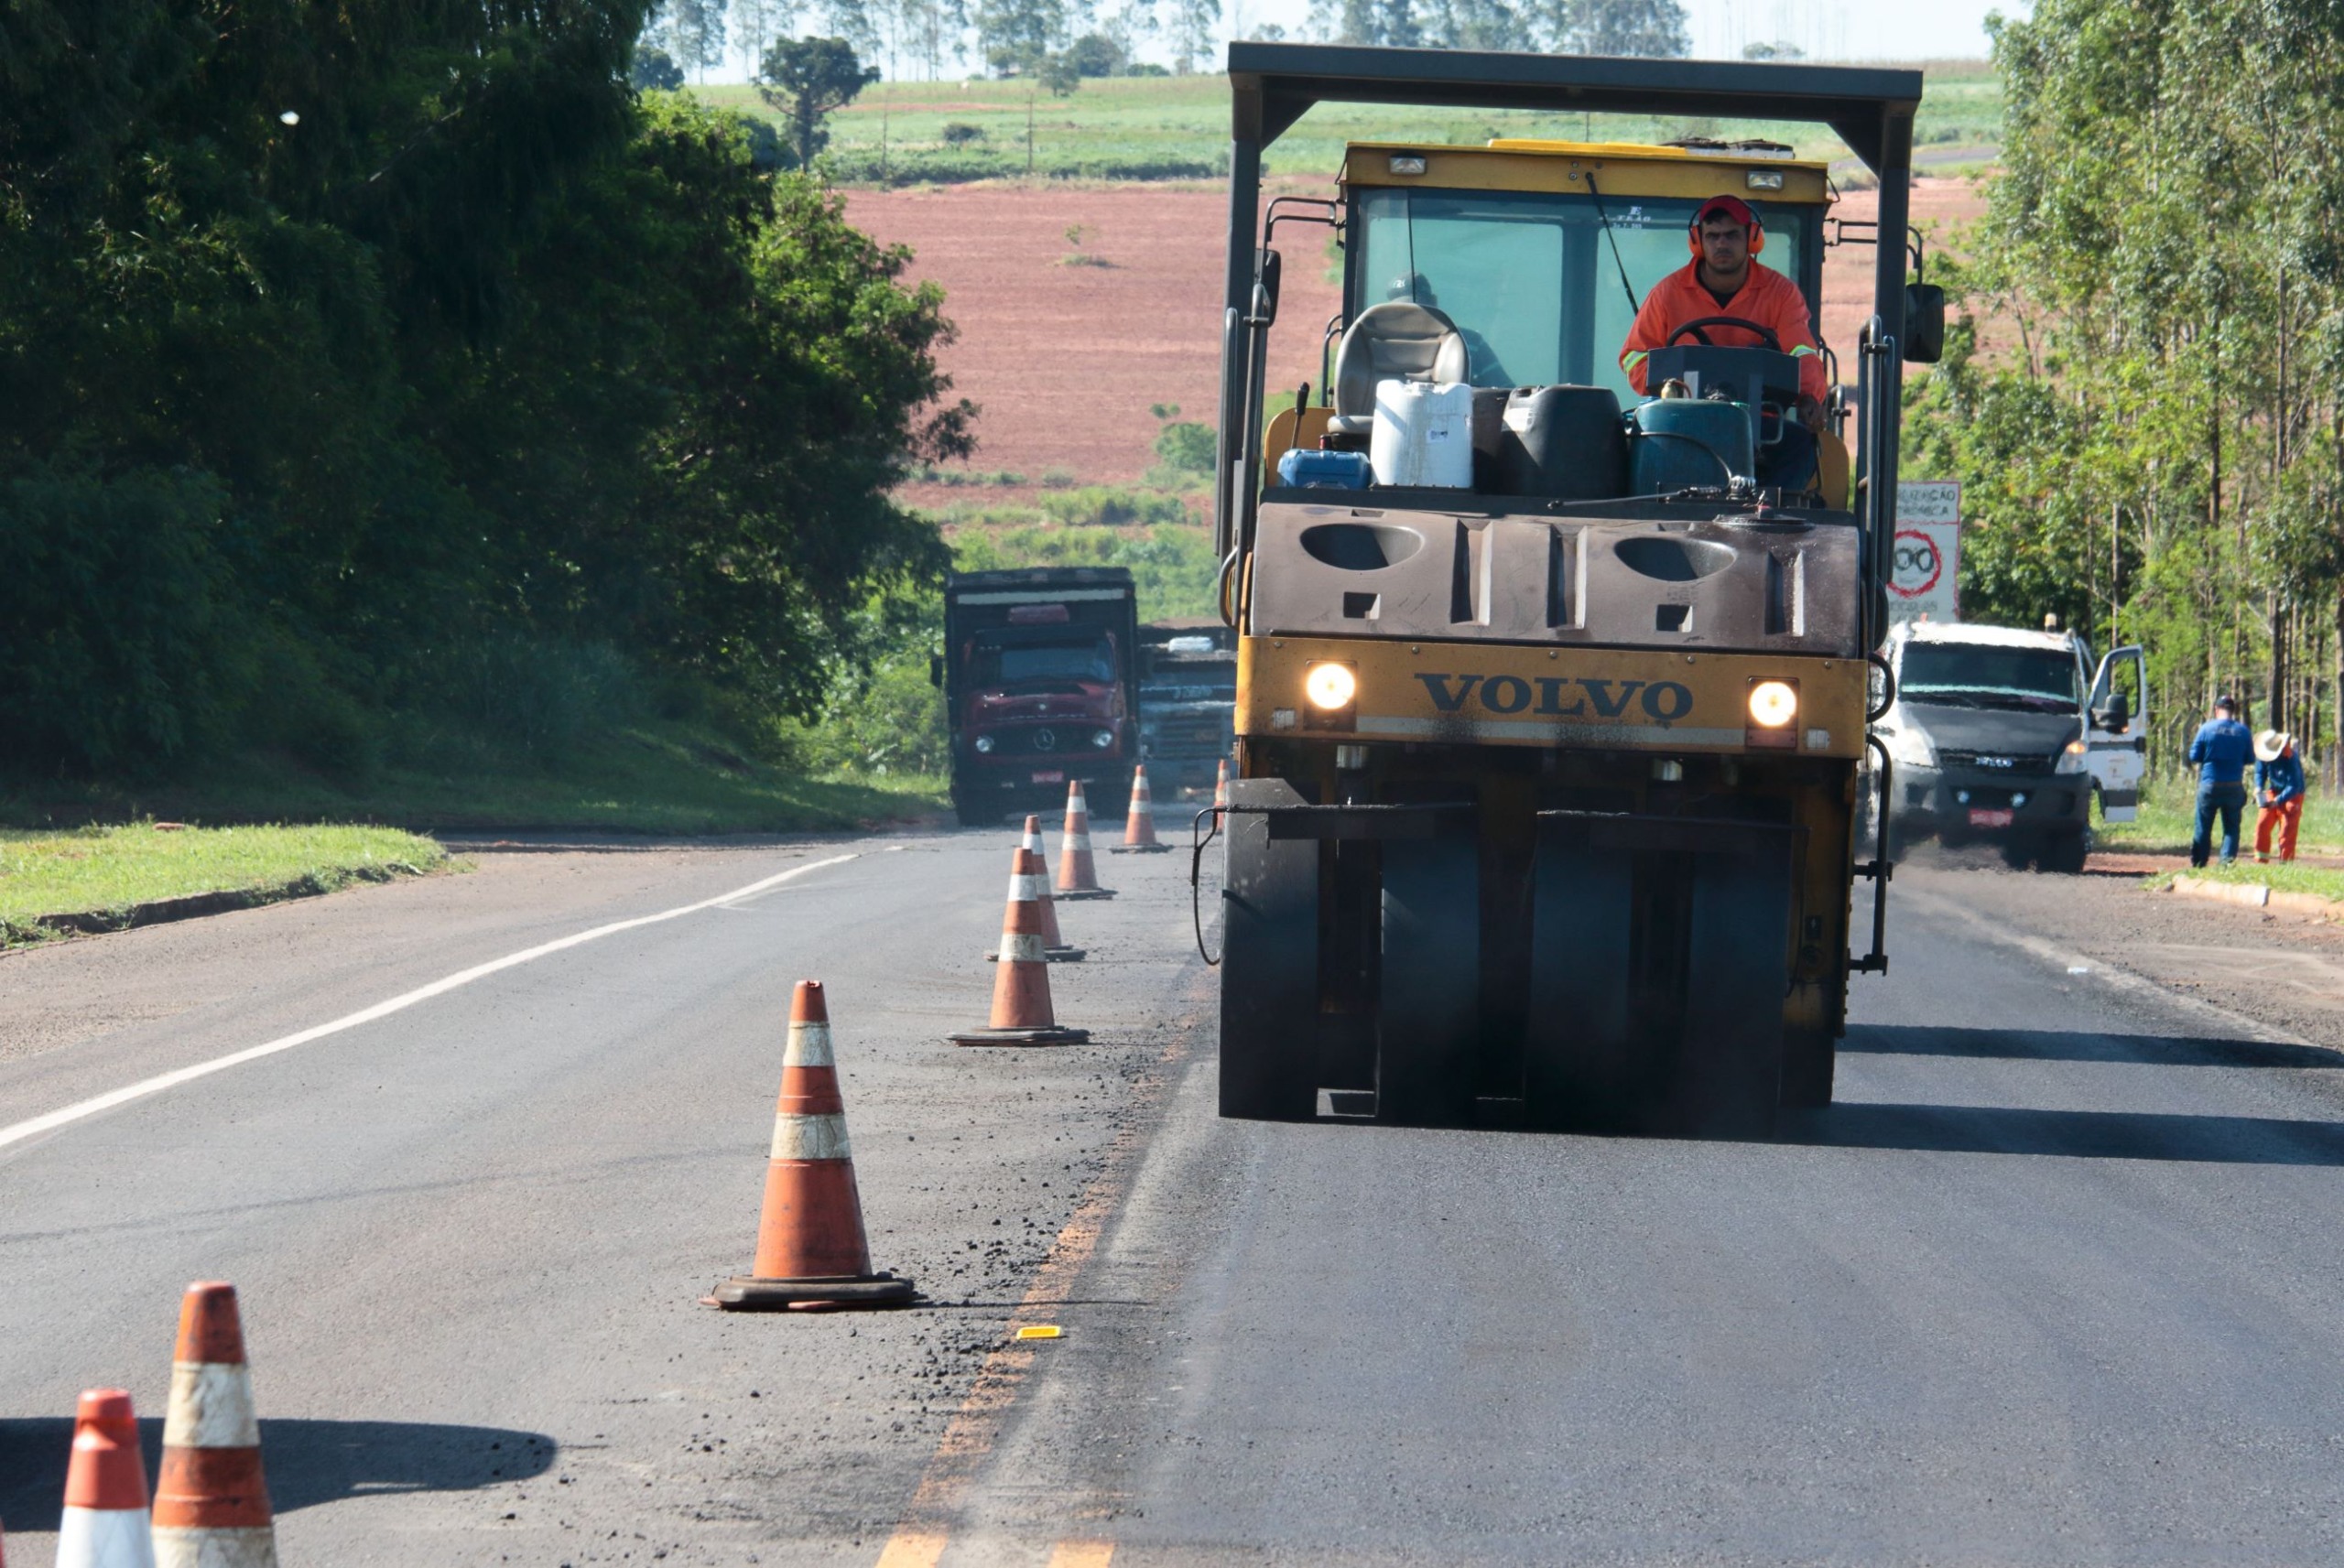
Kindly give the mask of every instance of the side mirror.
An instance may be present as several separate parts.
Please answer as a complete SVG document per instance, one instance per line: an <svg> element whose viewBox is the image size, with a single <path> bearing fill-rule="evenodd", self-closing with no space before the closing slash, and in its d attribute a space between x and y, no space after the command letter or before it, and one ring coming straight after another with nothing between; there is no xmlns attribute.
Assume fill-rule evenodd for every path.
<svg viewBox="0 0 2344 1568"><path fill-rule="evenodd" d="M1941 360L1945 336L1946 294L1940 286L1915 282L1906 286L1904 335L1902 358L1908 362L1933 364Z"/></svg>
<svg viewBox="0 0 2344 1568"><path fill-rule="evenodd" d="M1257 252L1256 281L1253 302L1252 319L1247 323L1263 329L1274 324L1276 316L1282 270L1282 254L1275 249L1264 247Z"/></svg>
<svg viewBox="0 0 2344 1568"><path fill-rule="evenodd" d="M943 659L940 654L932 654L929 663L929 677L931 685L940 689L944 684L944 675Z"/></svg>

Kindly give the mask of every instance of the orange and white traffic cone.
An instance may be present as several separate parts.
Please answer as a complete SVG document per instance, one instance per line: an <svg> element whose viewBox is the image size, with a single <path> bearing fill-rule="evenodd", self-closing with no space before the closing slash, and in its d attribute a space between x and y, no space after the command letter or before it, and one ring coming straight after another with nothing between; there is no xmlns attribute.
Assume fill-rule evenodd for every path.
<svg viewBox="0 0 2344 1568"><path fill-rule="evenodd" d="M120 1390L92 1390L80 1396L55 1558L58 1568L155 1568L147 1512L147 1489L131 1396Z"/></svg>
<svg viewBox="0 0 2344 1568"><path fill-rule="evenodd" d="M1014 860L1010 896L1015 897L1021 876L1029 877L1032 894L1039 905L1047 962L1080 962L1086 957L1086 950L1067 945L1061 934L1049 889L1048 876L1037 816L1028 815L1021 851L1026 860L1022 868ZM985 956L988 962L999 961L999 951L989 951Z"/></svg>
<svg viewBox="0 0 2344 1568"><path fill-rule="evenodd" d="M907 1304L915 1295L911 1281L872 1270L837 1074L824 989L820 981L800 980L795 988L753 1273L722 1281L707 1301L731 1310L759 1310L812 1307L883 1307Z"/></svg>
<svg viewBox="0 0 2344 1568"><path fill-rule="evenodd" d="M1111 853L1148 853L1167 851L1170 847L1160 842L1156 831L1151 791L1145 766L1144 762L1135 766L1123 845L1111 847Z"/></svg>
<svg viewBox="0 0 2344 1568"><path fill-rule="evenodd" d="M1040 916L1038 877L1029 868L1035 864L1022 847L1015 854L995 972L995 986L988 1027L954 1032L946 1038L955 1044L1063 1044L1087 1042L1087 1032L1058 1026L1053 1016Z"/></svg>
<svg viewBox="0 0 2344 1568"><path fill-rule="evenodd" d="M1229 763L1224 757L1220 761L1213 799L1213 827L1217 832L1224 827L1225 812L1231 798Z"/></svg>
<svg viewBox="0 0 2344 1568"><path fill-rule="evenodd" d="M263 1476L260 1442L234 1287L225 1282L198 1281L189 1286L183 1297L153 1511L153 1547L157 1568L274 1568L277 1562L270 1506Z"/></svg>
<svg viewBox="0 0 2344 1568"><path fill-rule="evenodd" d="M1070 781L1055 895L1063 900L1112 898L1114 894L1098 884L1094 856L1090 838L1088 806L1080 780Z"/></svg>

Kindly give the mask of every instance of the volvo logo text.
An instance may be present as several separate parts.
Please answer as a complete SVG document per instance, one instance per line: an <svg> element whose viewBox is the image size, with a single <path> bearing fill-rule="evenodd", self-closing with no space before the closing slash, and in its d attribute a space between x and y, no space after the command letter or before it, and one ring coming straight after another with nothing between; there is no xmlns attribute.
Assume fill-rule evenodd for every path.
<svg viewBox="0 0 2344 1568"><path fill-rule="evenodd" d="M1419 673L1416 676L1440 713L1461 713L1470 702L1483 711L1501 716L1527 715L1563 718L1621 719L1633 705L1645 719L1665 727L1688 715L1694 704L1690 688L1674 681L1616 680Z"/></svg>

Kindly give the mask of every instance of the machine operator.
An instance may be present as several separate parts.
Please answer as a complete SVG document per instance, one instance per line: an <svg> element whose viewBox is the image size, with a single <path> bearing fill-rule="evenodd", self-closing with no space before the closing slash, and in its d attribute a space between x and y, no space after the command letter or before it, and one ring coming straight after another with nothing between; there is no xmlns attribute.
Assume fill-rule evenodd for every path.
<svg viewBox="0 0 2344 1568"><path fill-rule="evenodd" d="M1764 244L1764 230L1754 210L1737 197L1720 195L1701 205L1687 229L1692 261L1656 283L1643 303L1622 350L1620 363L1636 392L1648 395L1644 360L1683 325L1706 318L1730 317L1773 331L1782 351L1798 358L1800 387L1796 407L1799 424L1784 424L1779 438L1760 445L1756 479L1761 487L1799 493L1815 485L1818 463L1816 436L1828 428L1824 403L1828 387L1807 301L1794 282L1754 259ZM1746 327L1712 324L1699 330L1707 342L1717 347L1770 347L1760 333Z"/></svg>

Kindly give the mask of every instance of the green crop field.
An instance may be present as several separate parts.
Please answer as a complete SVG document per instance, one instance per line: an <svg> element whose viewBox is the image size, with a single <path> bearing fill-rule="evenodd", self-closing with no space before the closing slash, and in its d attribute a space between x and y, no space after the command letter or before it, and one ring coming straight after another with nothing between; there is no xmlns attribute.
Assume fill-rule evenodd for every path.
<svg viewBox="0 0 2344 1568"><path fill-rule="evenodd" d="M1050 178L1211 178L1221 171L1228 135L1228 94L1225 77L1093 78L1070 97L1058 98L1016 81L892 81L876 85L830 119L832 174L843 183L913 183L1026 175L1030 112L1033 173ZM1472 142L1501 135L1652 142L1682 135L1763 136L1789 143L1803 156L1846 159L1847 149L1823 127L1811 124L1632 117L1602 119L1503 111L1458 112L1332 103L1314 109L1271 149L1266 164L1273 174L1330 174L1347 140ZM1928 84L1915 135L1923 163L1976 163L1991 158L2001 124L2002 84L1987 61L1921 62ZM706 101L770 118L774 114L745 86L708 85L692 90ZM946 140L947 125L967 127L957 143Z"/></svg>

